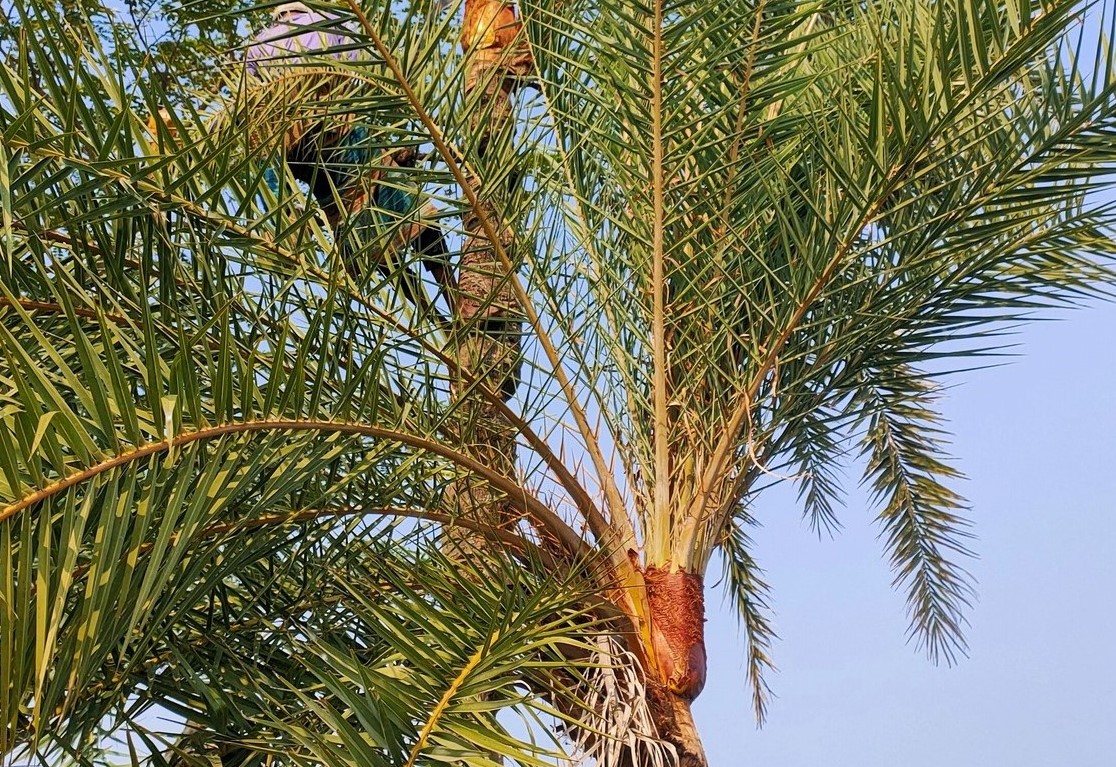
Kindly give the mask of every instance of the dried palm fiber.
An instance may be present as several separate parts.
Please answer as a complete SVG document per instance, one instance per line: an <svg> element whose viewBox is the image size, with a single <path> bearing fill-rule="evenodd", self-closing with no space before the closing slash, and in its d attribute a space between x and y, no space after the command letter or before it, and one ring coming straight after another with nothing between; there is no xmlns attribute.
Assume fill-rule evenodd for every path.
<svg viewBox="0 0 1116 767"><path fill-rule="evenodd" d="M678 763L675 747L658 735L645 683L645 674L638 661L615 635L601 634L594 638L596 648L590 664L578 672L580 678L569 696L557 700L558 709L564 714L563 731L576 746L574 764L601 767L668 767Z"/></svg>

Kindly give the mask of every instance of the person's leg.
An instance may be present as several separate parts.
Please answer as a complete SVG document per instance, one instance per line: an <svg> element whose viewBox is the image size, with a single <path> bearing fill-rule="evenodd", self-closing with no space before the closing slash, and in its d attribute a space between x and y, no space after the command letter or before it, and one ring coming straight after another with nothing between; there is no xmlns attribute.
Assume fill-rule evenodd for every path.
<svg viewBox="0 0 1116 767"><path fill-rule="evenodd" d="M454 278L449 261L449 250L444 233L437 220L440 212L429 202L423 209L420 220L416 224L417 232L412 233L411 242L420 256L424 267L447 294L450 289L454 287Z"/></svg>

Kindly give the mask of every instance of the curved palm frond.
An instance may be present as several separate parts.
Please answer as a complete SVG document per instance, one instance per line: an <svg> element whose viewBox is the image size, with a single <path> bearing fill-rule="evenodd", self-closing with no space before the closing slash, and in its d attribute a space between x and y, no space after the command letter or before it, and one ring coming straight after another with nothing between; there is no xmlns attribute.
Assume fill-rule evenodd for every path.
<svg viewBox="0 0 1116 767"><path fill-rule="evenodd" d="M1097 201L1116 164L1116 70L1080 59L1082 8L1070 0L854 3L837 0L736 3L576 0L521 4L536 76L497 109L456 47L456 17L415 3L314 3L344 30L344 43L264 86L248 81L237 50L202 75L164 70L160 55L142 59L125 23L106 28L45 1L14 4L27 33L0 47L0 239L0 748L93 754L107 720L184 761L204 757L212 737L222 758L305 764L543 763L574 743L610 764L695 758L663 723L666 692L645 575L653 567L701 577L718 551L748 636L748 669L762 717L773 636L764 583L745 530L766 480L794 479L811 525L834 531L842 493L838 464L859 444L898 587L906 590L914 637L937 659L963 652L965 524L932 403L937 377L994 352L1012 322L1104 292L1111 281L1113 208ZM361 126L368 209L338 225L339 210L282 162L284 134L306 120ZM435 222L453 258L488 247L500 274L489 296L421 280L422 249L405 246L406 231ZM461 487L504 503L514 516L495 525L459 516ZM467 527L486 544L466 558L439 553L436 528ZM269 7L202 11L230 42ZM142 718L162 707L193 727L182 739L157 733ZM416 201L389 214L370 191L376 182ZM552 735L544 744L511 733L512 712ZM500 335L513 360L488 358L472 340Z"/></svg>

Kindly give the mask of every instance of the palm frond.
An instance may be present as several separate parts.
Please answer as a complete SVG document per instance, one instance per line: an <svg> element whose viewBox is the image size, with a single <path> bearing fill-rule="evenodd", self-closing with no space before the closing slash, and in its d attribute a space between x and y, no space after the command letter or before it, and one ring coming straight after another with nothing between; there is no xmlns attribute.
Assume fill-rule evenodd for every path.
<svg viewBox="0 0 1116 767"><path fill-rule="evenodd" d="M964 613L974 594L971 577L955 560L973 556L967 545L972 536L967 530L969 523L959 514L965 507L964 500L944 483L961 477L957 470L942 460L943 435L937 424L941 420L930 407L934 390L910 370L906 377L875 382L862 408L867 422L863 450L868 459L864 478L883 507L879 516L883 529L882 535L895 575L895 586L905 589L911 618L910 633L933 659L953 663L966 647L962 632L967 623Z"/></svg>
<svg viewBox="0 0 1116 767"><path fill-rule="evenodd" d="M979 365L1018 321L1110 290L1114 207L1098 202L1116 166L1116 67L1082 60L1085 8L1072 0L929 2L524 2L521 8L536 73L499 104L501 136L477 129L495 116L457 44L456 16L415 3L310 3L344 31L342 43L276 78L248 81L242 35L275 4L239 8L204 1L152 11L197 21L227 47L205 72L191 71L206 43L148 49L144 35L162 22L119 19L98 6L17 0L1 24L0 77L0 749L89 759L116 727L183 760L204 758L207 738L254 760L336 764L545 762L575 745L607 762L671 762L670 732L653 732L656 672L638 626L650 625L640 568L667 565L699 578L718 549L747 638L754 707L764 717L772 634L765 584L746 531L756 493L791 478L812 527L835 531L847 446L861 445L897 583L907 594L914 638L946 662L964 650L966 525L933 403L939 371ZM370 201L359 216L341 217L340 176L303 178L282 158L286 134L308 123L361 127L353 173ZM482 244L503 276L486 297L419 277L425 253L406 234L434 222L451 261ZM453 516L462 482L520 514L498 528ZM453 565L438 551L437 526L465 525L493 550ZM507 360L467 354L463 340L495 332L490 312L505 318ZM140 714L167 709L193 729L164 738ZM374 183L414 202L391 212L370 193ZM522 739L504 724L520 714L544 740ZM495 369L521 368L512 399ZM447 323L463 297L477 305Z"/></svg>
<svg viewBox="0 0 1116 767"><path fill-rule="evenodd" d="M770 587L750 552L754 545L744 526L755 522L747 514L735 516L721 546L727 590L734 603L739 621L745 632L746 646L747 678L752 689L752 704L757 721L763 724L772 692L766 676L775 670L771 652L772 644L777 637L771 624L770 611Z"/></svg>

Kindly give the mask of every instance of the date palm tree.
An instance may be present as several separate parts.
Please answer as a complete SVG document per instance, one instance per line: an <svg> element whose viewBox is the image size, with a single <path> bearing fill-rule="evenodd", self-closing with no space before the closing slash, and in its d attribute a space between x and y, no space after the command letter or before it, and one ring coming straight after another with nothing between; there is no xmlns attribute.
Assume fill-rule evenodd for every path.
<svg viewBox="0 0 1116 767"><path fill-rule="evenodd" d="M346 56L321 56L332 87L293 71L280 97L255 97L234 52L202 77L153 69L119 24L108 35L45 0L16 0L0 83L0 755L37 754L58 763L138 762L243 765L547 764L569 752L605 765L707 764L689 709L707 677L703 622L707 569L719 566L744 628L755 710L763 717L772 638L765 585L748 535L753 499L774 483L794 482L810 526L833 528L841 498L838 467L858 455L879 506L880 536L909 609L911 633L935 661L964 651L966 524L935 403L942 375L981 364L1015 323L1109 288L1114 212L1103 196L1116 165L1116 73L1109 50L1113 7L1067 0L758 0L754 2L573 0L465 1L463 14L417 2L310 2L344 27ZM322 114L360 122L377 157L408 147L417 162L361 168L362 183L396 186L416 199L413 212L335 228L282 164L282 136L291 122ZM423 286L450 323L400 297L400 278L423 259L398 237L433 207L454 253L456 281ZM259 9L237 9L198 22L243 31Z"/></svg>

